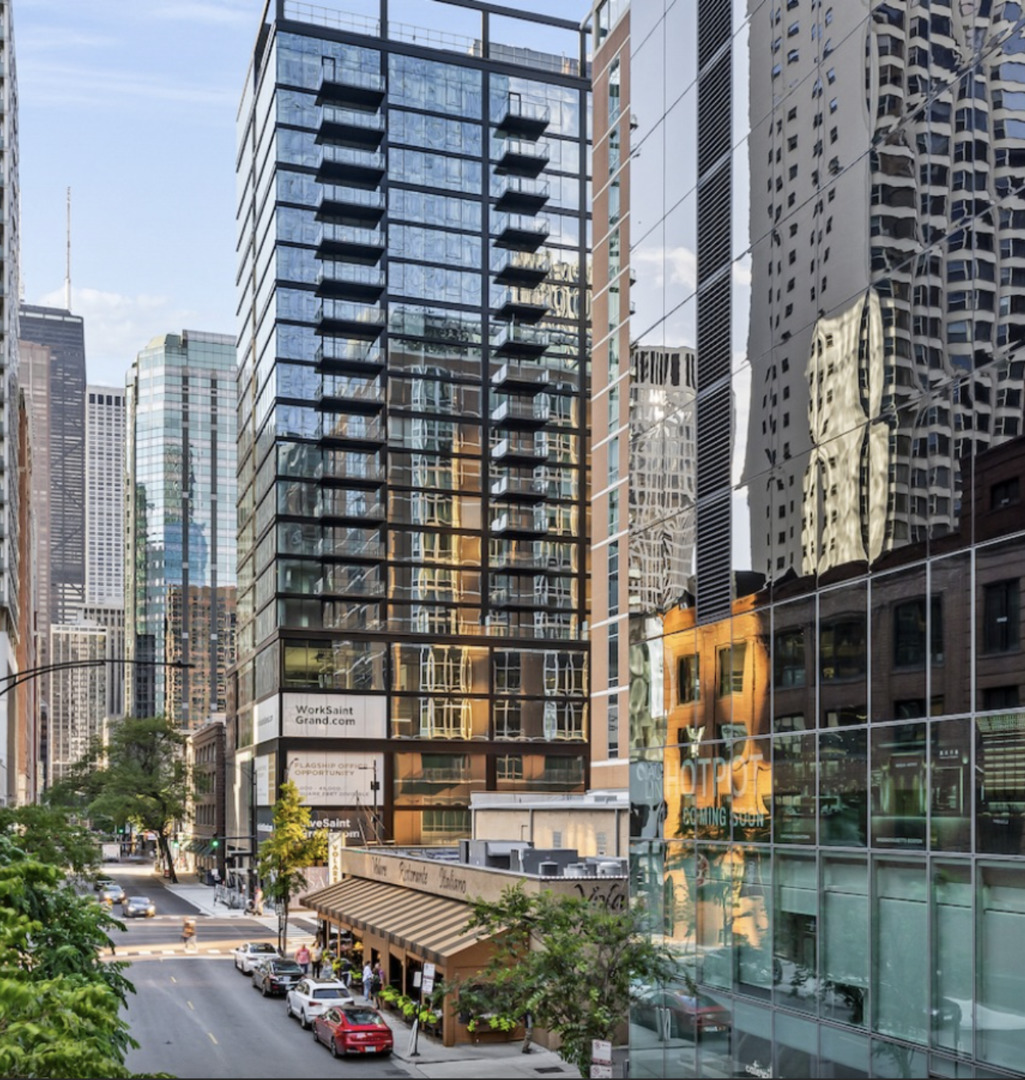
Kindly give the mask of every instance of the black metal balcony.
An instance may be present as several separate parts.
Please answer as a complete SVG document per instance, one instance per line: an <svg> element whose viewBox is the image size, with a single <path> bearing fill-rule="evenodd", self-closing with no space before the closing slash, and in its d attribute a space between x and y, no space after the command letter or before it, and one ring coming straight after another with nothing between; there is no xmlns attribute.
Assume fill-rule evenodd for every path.
<svg viewBox="0 0 1025 1080"><path fill-rule="evenodd" d="M386 323L386 312L378 305L366 305L338 299L325 298L320 301L315 314L317 333L323 335L334 334L360 338L370 341L375 340L382 332Z"/></svg>
<svg viewBox="0 0 1025 1080"><path fill-rule="evenodd" d="M317 541L317 556L324 559L336 559L348 561L381 561L386 557L387 547L379 532L367 532L361 533L357 530L344 530L340 532L329 531Z"/></svg>
<svg viewBox="0 0 1025 1080"><path fill-rule="evenodd" d="M363 414L350 414L334 415L324 414L321 436L325 444L356 449L380 448L387 443L387 425L381 419Z"/></svg>
<svg viewBox="0 0 1025 1080"><path fill-rule="evenodd" d="M387 513L383 501L372 491L329 488L323 488L319 493L315 509L317 518L326 523L351 523L383 522Z"/></svg>
<svg viewBox="0 0 1025 1080"><path fill-rule="evenodd" d="M375 188L380 184L386 171L386 160L383 152L361 149L332 143L321 146L321 158L317 170L316 178L320 183L347 182L359 187Z"/></svg>
<svg viewBox="0 0 1025 1080"><path fill-rule="evenodd" d="M386 90L385 77L378 73L364 71L336 64L333 68L328 67L323 71L316 99L318 105L332 104L353 106L368 109L378 109L384 101Z"/></svg>
<svg viewBox="0 0 1025 1080"><path fill-rule="evenodd" d="M536 357L542 355L552 342L549 335L546 331L530 326L526 326L516 322L511 322L501 328L492 342L492 352L498 356L523 357Z"/></svg>
<svg viewBox="0 0 1025 1080"><path fill-rule="evenodd" d="M495 284L532 289L541 284L551 272L551 259L547 253L534 253L501 248L497 248L492 251L490 262L490 268Z"/></svg>
<svg viewBox="0 0 1025 1080"><path fill-rule="evenodd" d="M377 379L354 378L349 376L325 374L322 378L317 399L319 407L326 410L341 409L351 412L359 412L370 415L380 412L385 405L385 389Z"/></svg>
<svg viewBox="0 0 1025 1080"><path fill-rule="evenodd" d="M384 270L376 266L339 260L322 260L315 280L317 296L362 301L375 301L379 300L386 286L386 278Z"/></svg>
<svg viewBox="0 0 1025 1080"><path fill-rule="evenodd" d="M352 225L336 224L323 224L320 229L317 238L317 257L321 259L339 258L365 265L376 265L384 254L386 243L385 233L381 229L357 227Z"/></svg>
<svg viewBox="0 0 1025 1080"><path fill-rule="evenodd" d="M495 172L514 174L530 177L537 177L550 162L550 148L548 143L516 139L505 139L496 147L497 155L495 162Z"/></svg>
<svg viewBox="0 0 1025 1080"><path fill-rule="evenodd" d="M325 335L315 352L315 359L318 366L322 371L361 375L365 377L377 376L385 369L386 361L385 352L379 343L346 336L333 337Z"/></svg>
<svg viewBox="0 0 1025 1080"><path fill-rule="evenodd" d="M547 219L516 213L501 212L492 214L491 229L497 246L525 252L535 252L547 241L550 234L550 227Z"/></svg>
<svg viewBox="0 0 1025 1080"><path fill-rule="evenodd" d="M363 149L376 150L384 139L385 123L383 114L379 112L369 112L355 109L324 105L320 127L315 140L319 143L334 143Z"/></svg>
<svg viewBox="0 0 1025 1080"><path fill-rule="evenodd" d="M535 430L544 426L551 418L550 398L546 393L524 401L515 397L501 402L492 410L491 417L492 426L497 429L514 430Z"/></svg>
<svg viewBox="0 0 1025 1080"><path fill-rule="evenodd" d="M547 484L545 480L532 476L521 477L514 474L500 476L492 482L490 488L491 502L505 504L537 504L545 500Z"/></svg>
<svg viewBox="0 0 1025 1080"><path fill-rule="evenodd" d="M532 468L543 464L548 461L549 448L547 439L542 435L535 435L534 439L503 438L494 445L491 456L495 463L510 467Z"/></svg>
<svg viewBox="0 0 1025 1080"><path fill-rule="evenodd" d="M490 530L493 536L503 538L540 538L548 533L547 513L543 506L531 508L507 508L490 520Z"/></svg>
<svg viewBox="0 0 1025 1080"><path fill-rule="evenodd" d="M537 139L542 135L550 123L551 111L549 106L525 102L517 96L510 94L506 100L497 124L498 133L508 136L529 139Z"/></svg>
<svg viewBox="0 0 1025 1080"><path fill-rule="evenodd" d="M547 180L539 179L526 176L506 175L497 175L492 178L491 193L497 200L495 208L498 213L534 214L541 210L550 197L550 186Z"/></svg>
<svg viewBox="0 0 1025 1080"><path fill-rule="evenodd" d="M535 324L545 317L550 309L547 298L542 292L513 287L493 289L491 295L491 307L496 318L508 321L513 320L522 323Z"/></svg>
<svg viewBox="0 0 1025 1080"><path fill-rule="evenodd" d="M340 226L354 226L364 230L374 229L379 225L386 208L386 199L383 191L341 184L324 184L317 203L316 219Z"/></svg>
<svg viewBox="0 0 1025 1080"><path fill-rule="evenodd" d="M550 380L550 372L545 368L535 364L513 362L504 364L493 372L491 378L491 385L494 391L507 394L532 395L539 393L548 387Z"/></svg>
<svg viewBox="0 0 1025 1080"><path fill-rule="evenodd" d="M326 597L335 597L372 598L385 596L385 582L377 576L377 572L361 567L347 567L341 563L327 568L325 574L314 583L314 595Z"/></svg>

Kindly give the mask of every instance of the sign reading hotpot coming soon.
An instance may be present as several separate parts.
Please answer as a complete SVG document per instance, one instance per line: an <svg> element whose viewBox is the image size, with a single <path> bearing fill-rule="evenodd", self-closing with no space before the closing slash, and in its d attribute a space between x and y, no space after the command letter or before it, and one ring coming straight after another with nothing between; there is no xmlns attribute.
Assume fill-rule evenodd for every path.
<svg viewBox="0 0 1025 1080"><path fill-rule="evenodd" d="M312 805L343 805L372 807L374 803L373 781L375 765L378 781L383 778L383 754L331 751L290 751L288 755L287 778L294 782L306 802Z"/></svg>
<svg viewBox="0 0 1025 1080"><path fill-rule="evenodd" d="M335 694L285 693L279 700L277 695L255 705L255 723L258 743L277 737L304 738L340 737L353 738L384 738L386 734L386 698L382 696Z"/></svg>

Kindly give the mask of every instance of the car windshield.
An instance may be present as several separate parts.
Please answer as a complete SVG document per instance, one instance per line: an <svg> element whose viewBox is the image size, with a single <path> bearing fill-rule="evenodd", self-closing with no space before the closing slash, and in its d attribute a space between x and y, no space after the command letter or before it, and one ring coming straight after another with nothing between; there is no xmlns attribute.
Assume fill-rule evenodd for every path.
<svg viewBox="0 0 1025 1080"><path fill-rule="evenodd" d="M342 987L337 988L319 989L314 991L312 995L314 999L321 1000L332 1000L342 998L347 998L350 996Z"/></svg>
<svg viewBox="0 0 1025 1080"><path fill-rule="evenodd" d="M252 953L275 953L276 951L275 947L268 943L252 944L249 948Z"/></svg>
<svg viewBox="0 0 1025 1080"><path fill-rule="evenodd" d="M135 896L129 898L129 903L135 905L143 905L148 906L150 902L149 898L145 897Z"/></svg>
<svg viewBox="0 0 1025 1080"><path fill-rule="evenodd" d="M375 1010L362 1008L349 1008L342 1011L345 1019L349 1024L356 1025L377 1025L382 1023L380 1015Z"/></svg>
<svg viewBox="0 0 1025 1080"><path fill-rule="evenodd" d="M302 974L302 969L295 961L282 960L270 962L270 966L275 972L285 974Z"/></svg>

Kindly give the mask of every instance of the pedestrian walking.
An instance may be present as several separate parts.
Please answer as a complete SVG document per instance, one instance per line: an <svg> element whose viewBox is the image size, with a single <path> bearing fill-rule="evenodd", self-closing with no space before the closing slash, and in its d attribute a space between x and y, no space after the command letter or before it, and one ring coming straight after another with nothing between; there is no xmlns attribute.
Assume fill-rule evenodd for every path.
<svg viewBox="0 0 1025 1080"><path fill-rule="evenodd" d="M319 940L315 940L310 949L310 967L311 973L315 976L319 976L321 973L322 960L324 952L323 948Z"/></svg>
<svg viewBox="0 0 1025 1080"><path fill-rule="evenodd" d="M367 1001L371 1001L373 976L373 969L369 959L365 963L362 972L362 992Z"/></svg>
<svg viewBox="0 0 1025 1080"><path fill-rule="evenodd" d="M196 938L196 923L194 918L188 917L184 920L182 928L181 938L185 951L196 951L197 947Z"/></svg>
<svg viewBox="0 0 1025 1080"><path fill-rule="evenodd" d="M304 976L309 974L311 959L311 955L310 950L304 942L296 951L295 956L295 961L301 968Z"/></svg>
<svg viewBox="0 0 1025 1080"><path fill-rule="evenodd" d="M373 971L371 985L372 997L375 1007L379 1007L380 1003L380 995L384 982L384 975L382 967L379 962Z"/></svg>

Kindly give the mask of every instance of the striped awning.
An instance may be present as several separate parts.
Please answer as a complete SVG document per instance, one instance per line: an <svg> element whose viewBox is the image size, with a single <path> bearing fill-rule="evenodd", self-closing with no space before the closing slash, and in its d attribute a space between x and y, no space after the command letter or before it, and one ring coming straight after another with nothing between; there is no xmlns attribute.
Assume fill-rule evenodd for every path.
<svg viewBox="0 0 1025 1080"><path fill-rule="evenodd" d="M351 878L307 895L303 902L322 917L349 927L356 931L369 931L394 942L403 948L420 954L432 962L441 962L487 938L478 931L466 931L466 925L471 913L470 905L452 899L435 896L400 886L359 878Z"/></svg>

